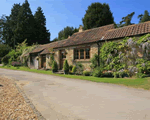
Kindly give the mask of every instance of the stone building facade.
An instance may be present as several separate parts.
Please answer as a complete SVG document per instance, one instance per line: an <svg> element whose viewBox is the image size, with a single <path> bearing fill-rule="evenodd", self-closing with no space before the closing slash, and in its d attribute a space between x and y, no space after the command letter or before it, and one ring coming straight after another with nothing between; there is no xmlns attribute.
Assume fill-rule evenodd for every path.
<svg viewBox="0 0 150 120"><path fill-rule="evenodd" d="M147 22L133 25L125 26L127 27L118 28L116 29L113 24L100 27L87 30L83 31L82 26L80 26L79 31L80 32L75 33L71 36L68 37L68 39L63 40L50 43L49 44L41 45L30 53L31 58L34 52L35 53L39 53L38 56L38 69L44 68L47 69L51 69L50 62L51 61L50 56L52 53L54 56L54 58L58 65L58 68L61 69L63 68L63 63L65 59L68 61L69 65L76 65L77 63L81 63L84 67L85 70L90 70L91 61L89 60L96 54L101 54L98 52L103 43L111 41L121 41L126 37L135 37L138 39L139 36L150 33L150 21ZM139 49L139 58L140 56L142 57L143 56ZM37 68L36 66L33 68ZM35 56L34 56L35 58L37 57Z"/></svg>

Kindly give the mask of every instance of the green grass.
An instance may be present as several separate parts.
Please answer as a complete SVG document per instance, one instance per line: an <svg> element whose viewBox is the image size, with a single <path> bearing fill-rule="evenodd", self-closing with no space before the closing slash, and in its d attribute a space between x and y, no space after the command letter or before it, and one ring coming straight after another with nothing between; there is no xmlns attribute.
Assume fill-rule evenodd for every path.
<svg viewBox="0 0 150 120"><path fill-rule="evenodd" d="M76 79L86 80L96 82L110 83L115 84L124 85L129 87L140 88L148 90L150 90L150 80L149 76L148 78L101 78L90 76L84 76L72 75L56 74L51 72L53 71L46 71L42 70L30 69L26 67L21 67L5 66L0 66L0 68L10 69L14 70L18 70L32 72L45 74L58 76L63 77L71 78Z"/></svg>

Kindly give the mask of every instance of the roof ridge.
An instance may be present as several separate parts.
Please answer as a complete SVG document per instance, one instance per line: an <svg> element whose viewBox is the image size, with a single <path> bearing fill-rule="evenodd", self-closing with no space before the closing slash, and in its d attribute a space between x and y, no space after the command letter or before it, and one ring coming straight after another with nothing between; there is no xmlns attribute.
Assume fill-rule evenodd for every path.
<svg viewBox="0 0 150 120"><path fill-rule="evenodd" d="M97 29L108 26L115 25L113 24L108 24L110 25L106 25L98 27L85 30L81 32L77 32L73 34L76 34L86 32L92 30Z"/></svg>
<svg viewBox="0 0 150 120"><path fill-rule="evenodd" d="M108 30L107 32L120 29L125 28L126 28L138 25L148 23L150 23L150 21L146 21L146 22L135 24L122 27L113 29Z"/></svg>

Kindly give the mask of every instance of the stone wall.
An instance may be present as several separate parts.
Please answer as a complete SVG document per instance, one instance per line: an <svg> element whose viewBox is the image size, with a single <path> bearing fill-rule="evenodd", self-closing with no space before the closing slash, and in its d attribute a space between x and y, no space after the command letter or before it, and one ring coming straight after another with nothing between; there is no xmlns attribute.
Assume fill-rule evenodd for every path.
<svg viewBox="0 0 150 120"><path fill-rule="evenodd" d="M46 57L46 69L50 69L51 68L49 64L50 60L50 54L47 54Z"/></svg>
<svg viewBox="0 0 150 120"><path fill-rule="evenodd" d="M96 52L97 55L98 51L98 47L96 43L94 44L90 44L77 46L73 46L59 49L55 49L54 52L55 50L54 58L56 61L60 69L60 58L59 53L60 55L60 50L65 49L66 53L66 59L68 60L68 64L71 65L76 65L76 63L80 63L83 64L85 70L90 70L90 63L91 65L90 59L87 59L83 60L85 59L81 60L74 60L74 49L78 47L80 48L81 47L90 46L90 58L92 58Z"/></svg>

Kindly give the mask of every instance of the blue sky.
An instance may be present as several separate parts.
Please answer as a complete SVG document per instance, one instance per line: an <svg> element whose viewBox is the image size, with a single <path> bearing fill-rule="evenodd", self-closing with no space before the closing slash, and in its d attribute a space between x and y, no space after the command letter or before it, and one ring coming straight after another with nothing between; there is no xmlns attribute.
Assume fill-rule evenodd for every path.
<svg viewBox="0 0 150 120"><path fill-rule="evenodd" d="M92 4L91 3L95 2L108 3L110 7L111 12L113 13L114 19L115 22L118 23L123 19L121 18L132 12L135 12L135 15L133 16L132 23L138 23L139 20L138 20L137 16L144 13L144 10L148 10L150 13L150 1L148 0L28 0L30 4L30 8L31 8L33 14L34 14L38 6L42 7L44 13L46 17L47 23L47 29L49 29L51 33L51 40L58 36L58 32L67 26L79 27L79 25L82 25L82 19L84 16L86 12L88 6ZM0 17L2 14L9 15L11 11L11 9L14 3L21 3L21 4L25 1L23 0L0 0Z"/></svg>

